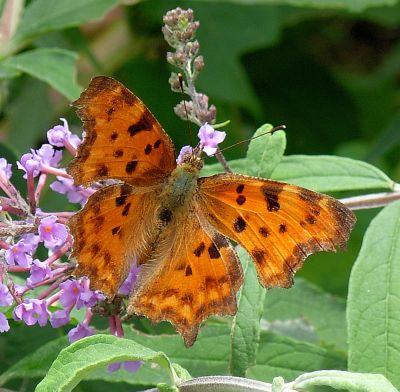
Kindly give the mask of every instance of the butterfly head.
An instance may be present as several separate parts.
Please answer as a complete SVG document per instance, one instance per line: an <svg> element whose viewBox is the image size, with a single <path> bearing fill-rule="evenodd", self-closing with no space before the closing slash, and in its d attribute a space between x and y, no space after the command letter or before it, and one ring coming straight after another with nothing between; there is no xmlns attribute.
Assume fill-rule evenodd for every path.
<svg viewBox="0 0 400 392"><path fill-rule="evenodd" d="M186 146L190 148L185 149L185 147L182 149L180 154L177 160L178 164L182 165L186 164L199 170L199 172L202 168L204 164L203 160L200 155L201 155L201 150L198 146L194 148L188 146Z"/></svg>

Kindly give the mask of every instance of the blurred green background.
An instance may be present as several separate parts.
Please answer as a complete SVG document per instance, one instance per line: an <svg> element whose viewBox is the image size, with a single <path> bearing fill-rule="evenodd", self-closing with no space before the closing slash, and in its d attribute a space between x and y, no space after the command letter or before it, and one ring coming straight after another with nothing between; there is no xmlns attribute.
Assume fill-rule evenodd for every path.
<svg viewBox="0 0 400 392"><path fill-rule="evenodd" d="M76 15L66 14L61 2L46 0L26 1L27 10L21 22L26 26L31 19L46 27L34 34L26 27L18 44L9 53L3 41L2 55L4 63L35 49L59 47L79 54L75 66L73 59L69 65L70 80L66 79L68 94L61 94L39 79L46 79L46 64L41 68L16 75L7 74L0 61L0 129L1 153L11 160L46 141L46 131L59 122L59 117L66 117L72 129L79 133L81 125L69 104L78 91L86 86L93 75L103 74L113 76L124 83L145 102L171 136L179 149L189 143L188 126L174 115L173 108L182 97L170 91L168 78L172 69L164 59L169 49L161 34L162 14L176 6L191 7L201 24L197 34L206 65L198 81L198 90L207 94L218 109L217 122L230 121L224 146L246 139L263 123L286 124L288 143L286 154L334 154L364 160L381 168L394 180L400 181L400 3L391 0L319 1L179 1L159 0L118 2L111 0L80 2L74 0L69 3ZM358 223L349 245L349 252L338 255L314 255L299 274L315 282L329 292L346 296L349 272L358 252L365 229L377 210L358 212ZM42 206L49 210L66 208L66 199L48 192ZM226 152L228 159L245 156L247 146L243 144ZM34 6L48 2L47 20ZM73 84L73 72L77 77L80 87ZM4 10L8 2L2 0L0 6Z"/></svg>

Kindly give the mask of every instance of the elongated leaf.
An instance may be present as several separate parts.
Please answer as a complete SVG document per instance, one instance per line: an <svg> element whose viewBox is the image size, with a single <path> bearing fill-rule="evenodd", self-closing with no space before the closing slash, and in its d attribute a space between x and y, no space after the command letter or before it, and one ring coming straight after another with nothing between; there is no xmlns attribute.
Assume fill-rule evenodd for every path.
<svg viewBox="0 0 400 392"><path fill-rule="evenodd" d="M171 361L178 363L186 369L194 377L219 374L224 375L228 374L228 362L230 350L230 329L228 325L213 325L209 323L201 327L199 335L194 345L188 349L184 346L182 338L178 335L168 335L150 336L128 328L125 329L125 336L149 348L162 351L169 357Z"/></svg>
<svg viewBox="0 0 400 392"><path fill-rule="evenodd" d="M318 287L304 280L297 278L293 287L289 289L278 289L270 290L267 294L265 302L263 319L263 325L274 330L286 324L281 322L292 322L297 325L300 320L310 328L315 335L317 343L327 346L332 346L346 353L347 349L347 338L345 311L345 301L341 299L324 292Z"/></svg>
<svg viewBox="0 0 400 392"><path fill-rule="evenodd" d="M387 377L396 387L400 389L400 374L399 370L400 356L400 336L399 332L400 316L400 202L395 202L383 209L371 223L365 235L361 250L351 274L349 288L347 315L348 323L349 349L349 370L354 371L381 373Z"/></svg>
<svg viewBox="0 0 400 392"><path fill-rule="evenodd" d="M154 362L169 372L172 382L177 382L175 370L168 358L164 353L154 351L131 340L118 338L107 335L95 335L78 341L63 349L52 365L47 375L38 385L36 389L37 392L46 391L71 391L79 382L96 369L115 362L141 360L147 362Z"/></svg>
<svg viewBox="0 0 400 392"><path fill-rule="evenodd" d="M14 51L34 38L42 34L52 31L64 29L68 27L78 26L88 20L100 18L118 2L115 0L84 0L86 1L76 0L61 1L53 0L34 0L28 5L19 24L17 31L8 45L8 51Z"/></svg>
<svg viewBox="0 0 400 392"><path fill-rule="evenodd" d="M243 248L239 247L238 252L239 257L242 262L244 275L244 284L238 295L238 310L233 320L231 334L231 349L229 365L230 371L232 375L244 377L247 369L254 364L258 346L260 334L260 322L266 290L259 284L256 271L251 258Z"/></svg>
<svg viewBox="0 0 400 392"><path fill-rule="evenodd" d="M285 156L272 174L273 179L287 182L305 187L320 192L326 192L367 189L381 189L392 190L394 185L393 181L377 168L364 162L348 158L333 156L326 156L322 155L318 156L294 155L290 156Z"/></svg>
<svg viewBox="0 0 400 392"><path fill-rule="evenodd" d="M286 379L291 379L300 375L305 372L326 369L346 369L346 360L343 356L328 350L312 344L299 341L267 332L261 332L259 348L257 354L256 365L250 367L246 374L247 377L254 378L262 381L271 382L274 377L282 376Z"/></svg>
<svg viewBox="0 0 400 392"><path fill-rule="evenodd" d="M334 371L325 370L304 374L297 378L293 383L293 389L307 390L311 387L316 386L329 386L338 389L345 389L354 392L398 392L396 388L383 376L379 374L354 373L342 371Z"/></svg>
<svg viewBox="0 0 400 392"><path fill-rule="evenodd" d="M25 52L21 54L11 57L3 62L7 67L15 70L24 72L45 82L63 94L68 100L73 100L79 96L81 89L76 82L76 76L75 63L77 56L74 52L56 48L42 48Z"/></svg>
<svg viewBox="0 0 400 392"><path fill-rule="evenodd" d="M327 0L229 0L233 3L248 4L288 4L293 6L302 7L309 7L327 9L347 9L345 10L360 12L365 9L369 7L375 7L395 5L397 0ZM196 0L199 1L211 1L209 0Z"/></svg>
<svg viewBox="0 0 400 392"><path fill-rule="evenodd" d="M12 79L18 77L21 73L21 72L12 68L5 66L1 61L0 63L0 80L3 79Z"/></svg>
<svg viewBox="0 0 400 392"><path fill-rule="evenodd" d="M3 385L10 380L16 378L32 378L43 377L58 354L62 349L68 346L68 341L66 337L61 337L45 344L39 349L23 358L8 369L7 371L0 375L0 385Z"/></svg>
<svg viewBox="0 0 400 392"><path fill-rule="evenodd" d="M284 132L282 130L271 135L259 136L264 134L272 129L272 125L266 124L257 129L257 130L253 136L257 137L251 141L248 147L246 165L247 163L246 174L261 177L270 177L273 171L282 159L286 146L286 137Z"/></svg>

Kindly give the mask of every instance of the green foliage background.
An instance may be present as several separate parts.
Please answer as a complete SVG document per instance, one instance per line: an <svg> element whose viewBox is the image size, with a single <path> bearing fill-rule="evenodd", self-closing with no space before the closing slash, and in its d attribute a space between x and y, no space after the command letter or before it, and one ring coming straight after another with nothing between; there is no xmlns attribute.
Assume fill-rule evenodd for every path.
<svg viewBox="0 0 400 392"><path fill-rule="evenodd" d="M72 129L78 131L81 126L69 104L94 75L103 74L114 76L141 97L174 140L178 149L189 142L187 126L173 114L173 107L182 97L170 91L168 80L171 68L165 61L167 46L161 35L162 14L176 6L191 7L201 24L198 35L206 66L198 81L198 90L206 93L218 109L218 123L230 119L224 146L249 138L262 123L287 125L287 144L285 154L338 155L368 162L381 169L394 181L400 182L400 2L392 0L319 1L315 0L257 1L188 1L148 0L123 5L114 0L88 1L31 0L26 2L26 9L14 38L0 48L0 155L12 160L45 142L46 131L58 122L58 117L66 117ZM309 258L297 277L300 286L304 284L311 293L324 289L329 310L321 316L309 310L312 298L301 312L293 310L301 326L294 331L285 331L278 321L284 318L275 304L288 302L294 292L288 291L286 297L274 291L267 293L266 300L273 307L263 313L263 319L279 331L279 337L267 338L268 332L261 332L260 345L266 345L246 375L267 381L276 373L268 373L260 364L269 363L268 352L272 340L284 352L292 346L286 341L303 335L301 339L318 345L312 348L305 343L298 350L313 358L334 347L326 358L331 368L346 369L346 343L344 321L344 299L347 295L350 272L359 251L366 228L379 210L368 210L357 213L358 222L349 242L347 253L315 255ZM0 371L4 371L23 357L61 334L60 330L28 328L13 324L10 334L0 336ZM185 362L189 355L183 348L176 354L166 351L170 358L184 366L195 376L198 365ZM49 192L43 202L49 211L65 208L66 200ZM227 159L238 159L245 156L247 148L244 144L226 151ZM209 369L201 374L221 374L225 368L215 357ZM99 391L106 387L95 382L84 382L76 390ZM36 363L37 372L29 377L42 378L51 360L43 357L44 367ZM313 326L329 315L333 319L311 333L306 327L309 320ZM7 386L19 385L23 373L2 379L9 380ZM339 179L334 196L346 196ZM143 331L154 332L153 327L145 324L139 326ZM54 349L58 350L67 344L61 337ZM300 372L288 371L282 376L295 377ZM212 336L209 330L204 330L205 342ZM156 331L171 332L167 325ZM159 342L162 347L169 344L167 339ZM199 367L208 366L206 357ZM235 368L236 375L242 373L240 366ZM327 324L338 326L332 331ZM98 379L109 379L103 373ZM131 383L140 389L139 381ZM349 182L355 174L349 172ZM294 368L297 360L292 358ZM227 328L216 325L212 328Z"/></svg>

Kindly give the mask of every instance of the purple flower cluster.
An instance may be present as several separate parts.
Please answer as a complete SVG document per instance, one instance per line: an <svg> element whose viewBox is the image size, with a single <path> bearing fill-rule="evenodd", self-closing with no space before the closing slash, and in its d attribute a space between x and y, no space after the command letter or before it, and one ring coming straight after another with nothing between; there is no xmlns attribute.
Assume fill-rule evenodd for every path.
<svg viewBox="0 0 400 392"><path fill-rule="evenodd" d="M5 314L11 314L13 319L29 326L37 324L43 327L49 322L55 328L68 324L71 318L70 313L74 307L87 309L87 316L83 322L69 332L71 342L94 332L88 325L91 318L91 308L100 300L105 299L102 295L89 289L89 281L86 277L75 281L69 278L75 265L66 258L71 249L72 239L65 224L67 220L73 213L69 212L50 213L42 211L39 207L41 194L46 184L49 175L55 175L57 179L49 187L59 193L65 194L70 202L84 204L94 189L86 189L74 186L72 179L60 165L63 153L59 147L63 147L74 156L78 146L81 142L80 138L70 132L67 121L62 119L64 125L58 125L48 131L47 135L49 143L22 156L17 164L18 168L24 171L24 177L27 181L28 195L26 201L11 182L12 174L12 167L4 158L0 158L0 186L6 196L0 198L0 206L3 213L7 213L9 218L0 222L1 232L10 234L0 239L0 250L2 257L0 264L0 332L6 332L11 328ZM13 281L17 273L28 274L24 285L19 285ZM48 257L43 260L35 255L39 248L47 250Z"/></svg>
<svg viewBox="0 0 400 392"><path fill-rule="evenodd" d="M1 231L8 234L0 238L0 252L2 256L0 263L0 333L9 331L10 325L6 315L28 326L38 325L42 327L49 324L54 328L70 325L74 327L67 333L70 343L95 333L95 329L90 324L93 316L92 309L100 301L106 300L103 295L90 289L90 282L88 278L72 279L71 273L76 265L67 259L72 247L72 239L65 224L73 212L47 212L39 208L41 195L48 182L49 176L55 176L56 180L47 185L55 192L66 195L69 202L84 205L89 197L100 185L85 189L74 185L73 180L60 165L63 153L60 146L74 156L81 141L79 137L71 133L66 119L61 119L64 125L57 125L46 133L49 143L22 156L16 166L24 172L27 183L28 194L25 200L12 183L12 166L4 158L0 158L0 187L6 195L0 197L0 210L8 216L0 222ZM130 273L120 289L120 295L129 295L135 282L139 270L134 262ZM110 333L120 337L124 335L119 315L110 316ZM71 316L72 309L85 309L84 319L77 323ZM126 370L133 371L137 370L141 363L125 362L123 366ZM16 275L21 273L27 275L23 285L15 283ZM122 363L110 365L110 372L120 368ZM39 253L48 255L44 259L39 257Z"/></svg>

